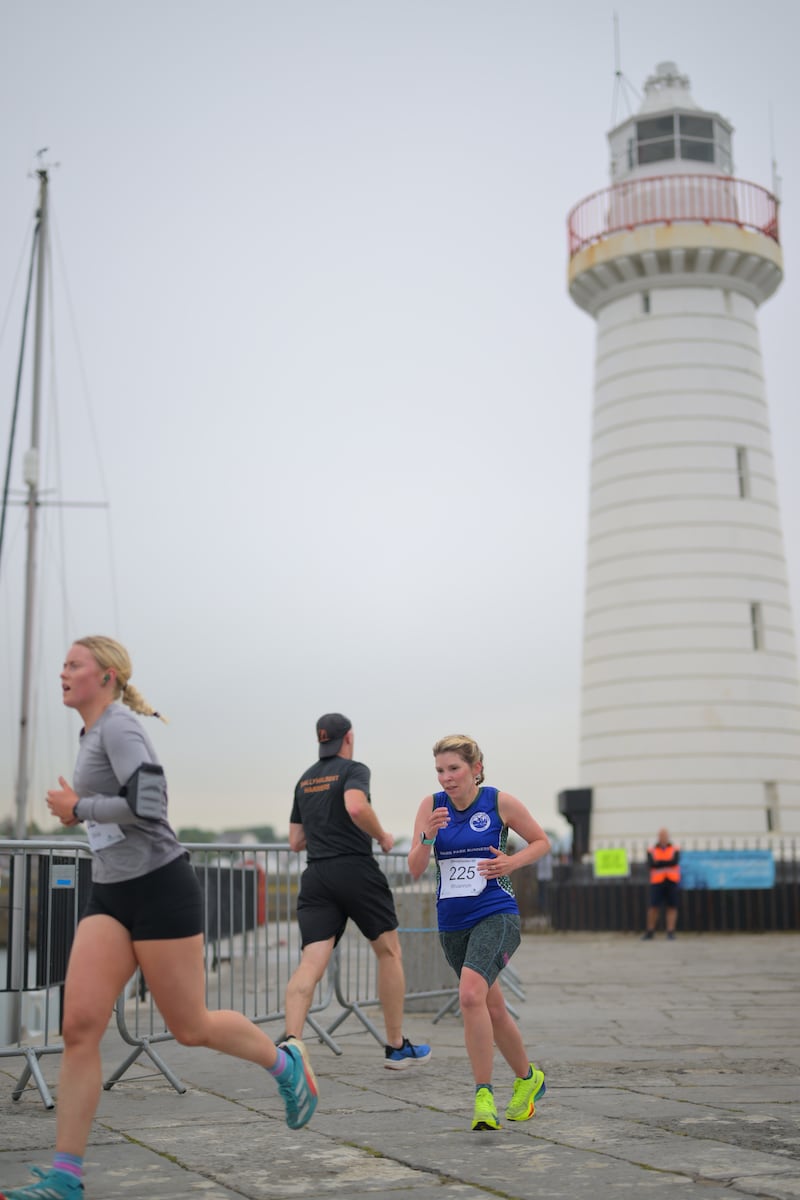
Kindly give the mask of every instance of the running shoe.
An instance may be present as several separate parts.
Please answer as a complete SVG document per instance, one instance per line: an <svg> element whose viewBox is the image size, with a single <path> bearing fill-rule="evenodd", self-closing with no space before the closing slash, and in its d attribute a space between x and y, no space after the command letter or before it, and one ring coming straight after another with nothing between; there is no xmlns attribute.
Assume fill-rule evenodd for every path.
<svg viewBox="0 0 800 1200"><path fill-rule="evenodd" d="M545 1077L544 1072L536 1069L534 1065L530 1064L532 1073L529 1078L516 1078L514 1083L513 1096L506 1109L506 1119L513 1121L524 1121L530 1119L535 1113L534 1101L544 1095L546 1091Z"/></svg>
<svg viewBox="0 0 800 1200"><path fill-rule="evenodd" d="M481 1087L476 1091L473 1119L471 1127L473 1131L496 1130L501 1128L498 1118L493 1093L486 1087Z"/></svg>
<svg viewBox="0 0 800 1200"><path fill-rule="evenodd" d="M318 1090L315 1076L309 1061L304 1043L298 1038L293 1037L280 1045L292 1065L292 1073L286 1072L285 1077L277 1081L279 1091L285 1104L287 1125L292 1129L299 1129L306 1125L313 1115L318 1103Z"/></svg>
<svg viewBox="0 0 800 1200"><path fill-rule="evenodd" d="M52 1169L46 1171L38 1167L31 1167L32 1173L38 1177L38 1182L10 1190L0 1191L0 1200L71 1200L84 1196L82 1179L68 1172Z"/></svg>
<svg viewBox="0 0 800 1200"><path fill-rule="evenodd" d="M385 1049L385 1060L384 1065L387 1069L398 1070L403 1070L411 1066L424 1064L431 1058L431 1049L429 1045L425 1044L414 1045L405 1037L402 1045L399 1049L386 1044Z"/></svg>

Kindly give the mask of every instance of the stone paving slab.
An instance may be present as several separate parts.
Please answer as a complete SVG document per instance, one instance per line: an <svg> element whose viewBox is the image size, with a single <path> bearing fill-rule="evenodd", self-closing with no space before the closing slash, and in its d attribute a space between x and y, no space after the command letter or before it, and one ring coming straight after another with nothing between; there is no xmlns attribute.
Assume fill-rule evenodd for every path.
<svg viewBox="0 0 800 1200"><path fill-rule="evenodd" d="M705 935L643 943L629 935L526 935L513 961L527 999L512 997L530 1053L547 1072L548 1089L531 1121L480 1135L470 1131L472 1088L459 1016L450 1013L433 1026L432 1015L414 1011L407 1022L411 1039L431 1041L435 1053L429 1065L399 1073L383 1070L382 1049L352 1016L336 1031L339 1058L311 1037L308 1043L320 1084L320 1107L306 1130L288 1131L272 1079L251 1065L165 1041L157 1050L189 1089L180 1096L144 1057L102 1099L87 1155L86 1200L234 1200L326 1200L330 1198L409 1200L596 1200L610 1195L638 1200L800 1199L800 1029L796 1000L800 983L800 936ZM10 1094L22 1064L0 1058L0 1187L23 1182L29 1163L49 1161L56 1122L33 1087L16 1103ZM111 1026L103 1045L106 1076L126 1058L128 1049ZM498 1055L494 1083L501 1110L510 1094L510 1075ZM40 1066L57 1102L58 1056L47 1056Z"/></svg>

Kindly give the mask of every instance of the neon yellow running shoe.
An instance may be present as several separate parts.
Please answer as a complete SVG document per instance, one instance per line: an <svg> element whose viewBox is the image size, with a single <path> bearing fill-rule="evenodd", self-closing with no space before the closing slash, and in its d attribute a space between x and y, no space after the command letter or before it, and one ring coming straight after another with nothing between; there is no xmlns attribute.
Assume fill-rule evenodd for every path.
<svg viewBox="0 0 800 1200"><path fill-rule="evenodd" d="M512 1099L509 1103L506 1110L506 1119L513 1121L524 1121L530 1119L535 1113L534 1101L538 1099L546 1093L545 1077L544 1072L536 1069L531 1063L531 1077L524 1079L519 1077L515 1079Z"/></svg>
<svg viewBox="0 0 800 1200"><path fill-rule="evenodd" d="M493 1093L486 1087L480 1087L476 1093L473 1119L472 1124L472 1130L476 1131L500 1129Z"/></svg>

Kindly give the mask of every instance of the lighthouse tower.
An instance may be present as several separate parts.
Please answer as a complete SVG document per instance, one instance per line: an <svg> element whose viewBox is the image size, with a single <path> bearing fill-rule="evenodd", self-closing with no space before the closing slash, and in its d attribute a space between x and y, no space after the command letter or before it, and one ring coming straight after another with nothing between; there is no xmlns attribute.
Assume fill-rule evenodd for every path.
<svg viewBox="0 0 800 1200"><path fill-rule="evenodd" d="M756 314L783 279L777 201L766 189L733 177L731 126L720 114L699 108L674 63L661 63L647 83L640 111L610 132L611 186L581 201L569 214L569 294L597 323L588 552L585 602L579 796L590 799L590 844L650 838L663 825L677 838L722 837L743 843L757 835L800 834L800 692Z"/></svg>

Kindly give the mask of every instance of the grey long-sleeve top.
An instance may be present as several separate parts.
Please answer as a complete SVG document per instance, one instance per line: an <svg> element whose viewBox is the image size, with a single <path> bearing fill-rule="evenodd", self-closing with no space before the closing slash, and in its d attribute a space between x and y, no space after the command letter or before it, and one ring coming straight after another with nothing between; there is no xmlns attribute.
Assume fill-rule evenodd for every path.
<svg viewBox="0 0 800 1200"><path fill-rule="evenodd" d="M120 790L143 763L158 764L157 755L138 718L120 703L112 703L90 729L82 732L72 785L79 798L74 811L79 820L85 822L93 854L92 877L98 883L114 883L136 878L159 868L179 857L183 850L167 820L165 800L163 816L158 819L137 818Z"/></svg>

